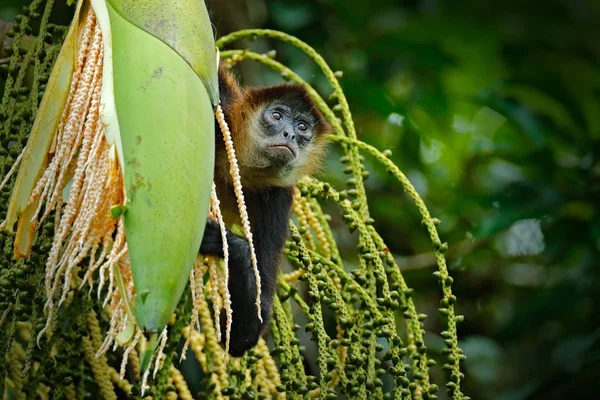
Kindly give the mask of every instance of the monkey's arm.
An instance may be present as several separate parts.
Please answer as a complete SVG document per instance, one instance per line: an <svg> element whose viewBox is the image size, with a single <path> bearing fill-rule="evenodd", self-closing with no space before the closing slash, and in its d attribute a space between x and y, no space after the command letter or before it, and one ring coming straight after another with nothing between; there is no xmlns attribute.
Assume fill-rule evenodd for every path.
<svg viewBox="0 0 600 400"><path fill-rule="evenodd" d="M260 336L269 322L271 315L274 296L277 285L278 269L289 227L288 223L292 199L292 188L273 187L253 192L249 192L244 195L249 215L258 267L261 279L261 308L262 324L258 319L255 301L257 292L250 254L250 248L246 239L227 230L227 239L229 250L229 281L228 286L231 297L233 314L229 353L234 356L241 356L247 350L255 346ZM217 222L208 219L200 250L201 254L214 254L223 257L221 234ZM225 329L222 329L224 339Z"/></svg>

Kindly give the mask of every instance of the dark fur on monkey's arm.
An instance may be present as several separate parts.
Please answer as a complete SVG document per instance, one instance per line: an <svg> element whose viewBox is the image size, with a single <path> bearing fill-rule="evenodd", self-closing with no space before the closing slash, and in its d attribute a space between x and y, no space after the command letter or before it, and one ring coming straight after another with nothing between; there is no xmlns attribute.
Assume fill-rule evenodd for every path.
<svg viewBox="0 0 600 400"><path fill-rule="evenodd" d="M231 297L233 313L229 353L237 357L256 345L260 336L269 322L276 288L279 264L289 227L289 219L292 202L293 188L269 187L261 189L245 192L244 196L252 229L254 247L261 279L261 308L262 324L259 320L255 303L257 291L255 278L251 261L249 244L246 239L226 229L229 253L229 282L228 286ZM209 219L206 226L200 252L204 254L215 254L223 257L221 233L217 223ZM223 343L226 331L222 328Z"/></svg>

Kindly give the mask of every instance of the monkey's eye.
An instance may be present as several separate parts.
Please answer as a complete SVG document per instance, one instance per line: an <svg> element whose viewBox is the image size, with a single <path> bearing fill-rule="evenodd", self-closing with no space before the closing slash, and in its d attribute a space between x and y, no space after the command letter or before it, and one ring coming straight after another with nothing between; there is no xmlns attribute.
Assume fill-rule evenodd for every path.
<svg viewBox="0 0 600 400"><path fill-rule="evenodd" d="M306 124L302 123L301 122L298 126L298 128L299 130L304 132L307 131L308 128Z"/></svg>
<svg viewBox="0 0 600 400"><path fill-rule="evenodd" d="M276 120L281 120L282 118L282 117L281 113L277 112L273 112L272 115L272 117Z"/></svg>

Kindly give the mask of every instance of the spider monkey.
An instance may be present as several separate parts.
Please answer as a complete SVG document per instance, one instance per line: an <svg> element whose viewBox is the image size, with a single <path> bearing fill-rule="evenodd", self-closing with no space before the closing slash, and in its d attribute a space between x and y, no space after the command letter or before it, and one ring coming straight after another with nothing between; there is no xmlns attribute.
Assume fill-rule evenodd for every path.
<svg viewBox="0 0 600 400"><path fill-rule="evenodd" d="M250 223L261 282L261 322L258 317L255 301L257 290L248 241L227 228L227 239L229 251L229 279L228 286L232 303L232 321L229 352L234 357L242 356L247 350L255 346L270 320L277 283L279 265L288 233L294 186L300 177L316 172L323 158L327 135L332 129L303 87L297 84L285 84L263 87L242 87L227 69L219 67L220 102L233 139ZM226 226L240 222L225 146L220 128L216 123L216 147L214 179ZM218 223L208 218L199 253L223 257L222 238ZM225 321L219 321L223 327Z"/></svg>

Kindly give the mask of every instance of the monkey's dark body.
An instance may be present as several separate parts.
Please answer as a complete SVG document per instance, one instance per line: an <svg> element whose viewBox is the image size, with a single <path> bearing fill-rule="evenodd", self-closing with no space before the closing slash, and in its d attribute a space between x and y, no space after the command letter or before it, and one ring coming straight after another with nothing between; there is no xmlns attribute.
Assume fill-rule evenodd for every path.
<svg viewBox="0 0 600 400"><path fill-rule="evenodd" d="M277 285L277 274L282 252L287 234L292 197L292 188L272 187L253 191L245 191L244 195L253 236L253 241L261 279L261 314L263 322L259 321L255 302L257 290L250 255L250 249L247 240L227 229L227 238L229 249L229 290L231 297L233 313L229 353L235 357L243 355L245 351L255 346L270 319L274 296ZM221 233L218 224L208 220L200 252L204 254L217 254L223 256Z"/></svg>
<svg viewBox="0 0 600 400"><path fill-rule="evenodd" d="M277 287L278 270L288 232L290 214L293 198L293 186L299 177L313 172L322 158L325 144L325 134L330 128L302 86L288 84L259 88L241 88L227 70L219 69L220 100L235 146L261 282L261 323L258 317L255 301L257 292L256 283L250 255L250 248L247 240L227 229L227 237L229 256L229 280L228 284L233 310L229 352L234 356L241 356L249 349L255 346L270 320L275 292ZM222 134L216 123L216 150L214 179L226 224L240 222ZM199 253L223 256L221 232L216 222L208 219ZM221 323L225 333L224 319ZM278 114L278 118L269 118Z"/></svg>

